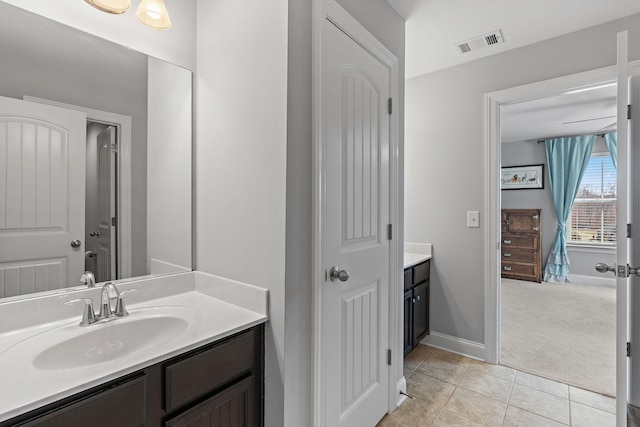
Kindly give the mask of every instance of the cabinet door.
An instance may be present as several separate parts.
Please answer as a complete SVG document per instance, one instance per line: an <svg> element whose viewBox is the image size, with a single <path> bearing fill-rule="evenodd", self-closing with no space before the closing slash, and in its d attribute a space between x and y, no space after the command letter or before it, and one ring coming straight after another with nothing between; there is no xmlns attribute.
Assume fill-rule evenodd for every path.
<svg viewBox="0 0 640 427"><path fill-rule="evenodd" d="M256 411L253 403L255 400L254 384L255 380L253 376L249 377L208 399L189 410L173 418L165 423L165 427L248 427L256 425Z"/></svg>
<svg viewBox="0 0 640 427"><path fill-rule="evenodd" d="M411 289L404 292L404 329L403 327L404 335L404 342L403 348L405 356L413 347L412 330L413 330L412 325L413 294Z"/></svg>
<svg viewBox="0 0 640 427"><path fill-rule="evenodd" d="M414 344L418 344L421 339L428 333L428 306L429 302L428 297L428 290L429 282L423 282L422 284L418 285L413 288L413 340Z"/></svg>

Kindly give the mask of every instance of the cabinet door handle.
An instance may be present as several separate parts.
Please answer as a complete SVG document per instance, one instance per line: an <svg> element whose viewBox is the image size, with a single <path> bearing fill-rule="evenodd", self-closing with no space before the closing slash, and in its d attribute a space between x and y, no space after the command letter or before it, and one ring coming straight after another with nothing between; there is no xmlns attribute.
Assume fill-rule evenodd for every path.
<svg viewBox="0 0 640 427"><path fill-rule="evenodd" d="M533 227L534 232L535 231L539 231L539 227L535 226L537 227Z"/></svg>
<svg viewBox="0 0 640 427"><path fill-rule="evenodd" d="M503 243L506 244L510 244L513 242L510 240L504 240Z"/></svg>
<svg viewBox="0 0 640 427"><path fill-rule="evenodd" d="M504 257L511 257L512 256L511 253L504 253Z"/></svg>
<svg viewBox="0 0 640 427"><path fill-rule="evenodd" d="M505 266L502 268L506 271L511 271L512 269L512 267L510 266Z"/></svg>
<svg viewBox="0 0 640 427"><path fill-rule="evenodd" d="M416 302L416 298L413 298L412 301L415 305Z"/></svg>
<svg viewBox="0 0 640 427"><path fill-rule="evenodd" d="M420 301L421 297L419 296L417 296L417 301Z"/></svg>

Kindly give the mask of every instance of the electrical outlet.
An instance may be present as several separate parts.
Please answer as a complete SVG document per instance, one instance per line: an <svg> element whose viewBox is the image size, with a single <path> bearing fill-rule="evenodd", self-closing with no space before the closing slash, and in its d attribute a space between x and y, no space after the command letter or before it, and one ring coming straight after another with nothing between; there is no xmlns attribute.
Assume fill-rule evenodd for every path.
<svg viewBox="0 0 640 427"><path fill-rule="evenodd" d="M473 228L477 228L480 227L479 220L479 211L468 211L467 214L467 227Z"/></svg>

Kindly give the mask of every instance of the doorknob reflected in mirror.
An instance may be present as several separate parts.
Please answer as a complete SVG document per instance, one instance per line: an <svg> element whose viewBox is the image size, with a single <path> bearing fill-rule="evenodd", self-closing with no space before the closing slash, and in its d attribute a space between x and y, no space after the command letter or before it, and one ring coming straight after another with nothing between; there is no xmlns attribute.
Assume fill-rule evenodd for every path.
<svg viewBox="0 0 640 427"><path fill-rule="evenodd" d="M350 276L349 272L338 267L332 267L330 271L330 277L331 281L335 281L337 279L341 281L342 282L344 282L348 280Z"/></svg>

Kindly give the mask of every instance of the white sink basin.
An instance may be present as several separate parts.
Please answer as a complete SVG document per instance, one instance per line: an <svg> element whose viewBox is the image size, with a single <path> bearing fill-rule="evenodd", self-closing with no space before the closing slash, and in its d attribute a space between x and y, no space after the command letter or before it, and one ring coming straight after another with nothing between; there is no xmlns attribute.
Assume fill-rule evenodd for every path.
<svg viewBox="0 0 640 427"><path fill-rule="evenodd" d="M53 370L83 368L120 359L136 353L166 345L171 341L182 336L198 323L199 311L189 306L154 306L130 310L130 316L110 319L84 327L78 326L79 318L73 322L42 331L0 352L1 358L22 359L23 355L31 355L27 363L37 370Z"/></svg>
<svg viewBox="0 0 640 427"><path fill-rule="evenodd" d="M122 318L100 324L96 324L83 328L84 333L75 336L45 349L36 356L33 361L33 366L39 369L47 370L76 368L113 360L163 343L173 338L187 329L188 323L184 318L158 315L149 317L131 318Z"/></svg>

